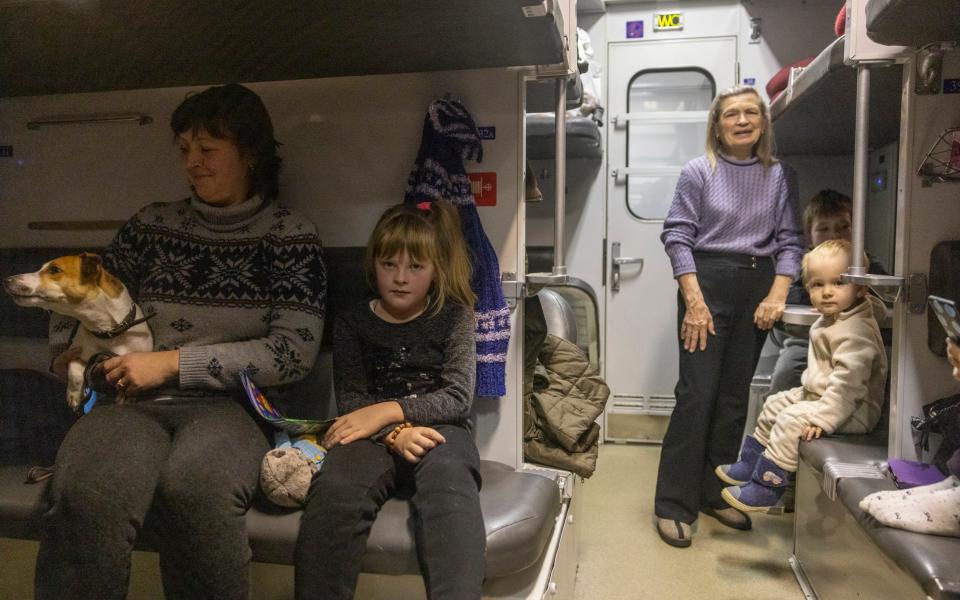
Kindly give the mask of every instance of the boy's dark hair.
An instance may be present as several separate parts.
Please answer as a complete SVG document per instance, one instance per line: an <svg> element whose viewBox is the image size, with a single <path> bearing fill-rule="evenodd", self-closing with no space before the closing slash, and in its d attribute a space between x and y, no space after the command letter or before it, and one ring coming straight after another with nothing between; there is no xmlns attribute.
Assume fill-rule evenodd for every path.
<svg viewBox="0 0 960 600"><path fill-rule="evenodd" d="M830 217L845 214L852 216L852 200L847 196L833 189L822 189L811 198L804 211L804 228L807 239L811 240L813 223L817 218Z"/></svg>
<svg viewBox="0 0 960 600"><path fill-rule="evenodd" d="M171 116L170 125L175 137L189 130L193 133L203 130L213 137L230 140L236 144L242 156L253 160L250 176L251 194L259 194L266 200L276 199L278 192L278 181L281 163L277 150L279 143L275 140L272 122L266 108L258 94L239 84L210 87L202 92L190 94L176 109Z"/></svg>

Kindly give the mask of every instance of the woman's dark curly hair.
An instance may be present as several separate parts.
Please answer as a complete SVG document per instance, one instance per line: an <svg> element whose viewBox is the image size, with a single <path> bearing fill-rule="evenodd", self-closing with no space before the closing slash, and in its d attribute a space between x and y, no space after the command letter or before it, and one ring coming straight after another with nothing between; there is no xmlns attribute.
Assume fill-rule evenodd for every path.
<svg viewBox="0 0 960 600"><path fill-rule="evenodd" d="M275 140L273 127L269 114L260 97L249 89L239 84L229 84L222 86L210 87L202 92L189 95L176 109L171 116L170 124L175 137L189 130L195 134L202 129L215 138L229 139L237 145L242 156L251 158L253 162L250 175L251 194L259 194L266 200L276 199L278 192L278 179L282 160L277 153L279 143Z"/></svg>

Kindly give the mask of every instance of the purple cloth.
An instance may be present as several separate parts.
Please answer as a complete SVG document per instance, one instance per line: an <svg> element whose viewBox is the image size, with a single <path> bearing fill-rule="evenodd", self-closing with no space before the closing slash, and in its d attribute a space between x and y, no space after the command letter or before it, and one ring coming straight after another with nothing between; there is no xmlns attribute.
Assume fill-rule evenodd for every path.
<svg viewBox="0 0 960 600"><path fill-rule="evenodd" d="M805 241L798 212L796 179L793 170L779 162L766 169L756 158L746 161L738 161L722 156L718 157L716 169L712 171L706 156L701 156L689 162L683 167L661 237L672 264L674 277L696 271L693 255L694 250L775 257L776 274L794 278L798 275L805 246Z"/></svg>
<svg viewBox="0 0 960 600"><path fill-rule="evenodd" d="M910 488L932 484L943 480L944 476L937 466L932 464L898 459L890 459L888 462L890 469L899 488Z"/></svg>

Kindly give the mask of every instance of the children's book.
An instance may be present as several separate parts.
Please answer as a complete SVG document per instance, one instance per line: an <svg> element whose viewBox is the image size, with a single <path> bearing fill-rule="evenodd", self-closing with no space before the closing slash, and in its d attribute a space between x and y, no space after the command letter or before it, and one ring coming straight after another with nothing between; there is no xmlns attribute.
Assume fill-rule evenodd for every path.
<svg viewBox="0 0 960 600"><path fill-rule="evenodd" d="M295 435L309 434L316 434L319 438L336 419L320 420L297 419L285 417L275 408L271 404L245 371L241 371L239 375L242 386L251 404L257 413L273 426Z"/></svg>

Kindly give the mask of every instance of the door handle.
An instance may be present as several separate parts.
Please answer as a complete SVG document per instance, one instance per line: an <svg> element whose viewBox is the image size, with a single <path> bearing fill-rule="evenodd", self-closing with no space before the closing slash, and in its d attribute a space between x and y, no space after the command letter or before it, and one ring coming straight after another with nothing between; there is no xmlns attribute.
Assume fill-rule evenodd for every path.
<svg viewBox="0 0 960 600"><path fill-rule="evenodd" d="M636 264L640 264L640 272L642 272L644 263L644 259L639 257L620 257L620 248L621 244L618 242L612 242L611 247L611 256L612 260L611 271L611 288L614 293L620 290L620 265Z"/></svg>

